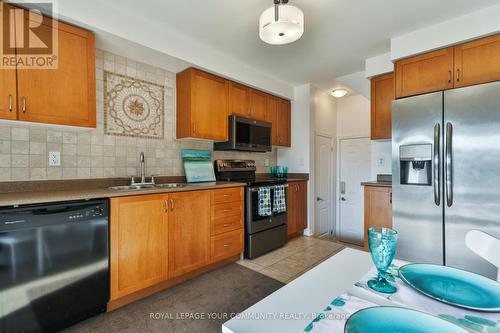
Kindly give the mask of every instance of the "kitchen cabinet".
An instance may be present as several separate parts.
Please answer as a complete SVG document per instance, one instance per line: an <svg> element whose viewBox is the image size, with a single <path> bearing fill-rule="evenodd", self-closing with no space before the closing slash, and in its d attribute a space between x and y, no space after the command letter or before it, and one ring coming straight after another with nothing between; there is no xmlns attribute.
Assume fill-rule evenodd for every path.
<svg viewBox="0 0 500 333"><path fill-rule="evenodd" d="M229 82L229 113L232 115L236 115L246 117L251 117L250 101L250 97L251 93L250 88L234 82Z"/></svg>
<svg viewBox="0 0 500 333"><path fill-rule="evenodd" d="M392 188L388 187L366 186L364 188L364 228L365 232L364 239L364 246L365 250L369 250L368 243L368 228L375 227L379 227L392 228Z"/></svg>
<svg viewBox="0 0 500 333"><path fill-rule="evenodd" d="M394 76L393 72L388 74L382 75L371 79L371 140L387 139L391 139L392 131L392 103L395 98L394 83Z"/></svg>
<svg viewBox="0 0 500 333"><path fill-rule="evenodd" d="M137 195L110 199L110 275L111 287L110 308L115 308L192 277L226 260L231 260L243 251L243 205L244 196L243 187L221 189L177 192L165 194Z"/></svg>
<svg viewBox="0 0 500 333"><path fill-rule="evenodd" d="M287 147L291 147L291 105L290 101L279 98L277 105L277 119L276 121L278 146Z"/></svg>
<svg viewBox="0 0 500 333"><path fill-rule="evenodd" d="M2 96L0 96L0 118L14 119L32 122L87 127L96 127L95 50L94 34L89 31L79 28L42 16L42 24L37 29L37 35L51 35L56 28L58 39L57 69L37 69L29 68L1 69ZM29 20L32 14L23 16L25 20ZM24 57L23 53L19 52L17 59Z"/></svg>
<svg viewBox="0 0 500 333"><path fill-rule="evenodd" d="M462 87L477 84L500 80L500 33L492 36L473 41L459 45L454 48L455 60L455 78L454 87Z"/></svg>
<svg viewBox="0 0 500 333"><path fill-rule="evenodd" d="M295 182L288 182L287 195L288 237L291 238L303 232L303 230L307 228L308 213L307 194L307 181L297 181Z"/></svg>
<svg viewBox="0 0 500 333"><path fill-rule="evenodd" d="M229 105L228 101L229 89L229 81L194 68L189 68L184 71L177 74L177 138L184 138L188 137L193 138L208 139L216 141L228 141L228 125Z"/></svg>
<svg viewBox="0 0 500 333"><path fill-rule="evenodd" d="M395 70L396 92L396 98L398 98L420 94L479 84L500 80L500 33L452 47L445 48L402 60L396 62Z"/></svg>
<svg viewBox="0 0 500 333"><path fill-rule="evenodd" d="M454 52L453 48L446 48L406 59L402 60L396 62L395 70L396 80L396 97L398 98L431 92L449 89L453 88L453 76Z"/></svg>
<svg viewBox="0 0 500 333"><path fill-rule="evenodd" d="M168 247L168 201L166 195L146 195L117 198L113 198L109 201L111 206L110 233L110 259L111 301L156 284L167 279Z"/></svg>
<svg viewBox="0 0 500 333"><path fill-rule="evenodd" d="M191 192L183 192L173 193L169 195L169 199L171 206L169 218L169 273L172 278L194 270L209 264L210 260L210 242L211 202L210 192L206 191L193 191Z"/></svg>
<svg viewBox="0 0 500 333"><path fill-rule="evenodd" d="M266 113L266 121L273 123L272 124L272 145L278 145L279 142L278 137L278 129L277 127L278 123L277 119L278 113L278 103L279 99L276 97L268 94L266 104L267 102Z"/></svg>
<svg viewBox="0 0 500 333"><path fill-rule="evenodd" d="M266 119L266 110L267 94L257 90L253 89L251 89L250 96L250 108L251 112L250 114L250 118L265 121Z"/></svg>

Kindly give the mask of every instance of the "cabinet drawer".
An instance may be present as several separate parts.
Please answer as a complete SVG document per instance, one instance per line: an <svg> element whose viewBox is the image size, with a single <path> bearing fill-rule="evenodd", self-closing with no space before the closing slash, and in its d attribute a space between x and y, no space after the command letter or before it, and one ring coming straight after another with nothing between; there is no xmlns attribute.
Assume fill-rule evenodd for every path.
<svg viewBox="0 0 500 333"><path fill-rule="evenodd" d="M243 217L240 213L240 215L236 215L231 217L225 218L216 219L211 221L211 234L212 236L239 229L243 228Z"/></svg>
<svg viewBox="0 0 500 333"><path fill-rule="evenodd" d="M213 220L230 217L235 216L242 216L243 212L243 203L244 202L241 201L237 202L225 203L214 205L212 205L212 216L211 214L212 220Z"/></svg>
<svg viewBox="0 0 500 333"><path fill-rule="evenodd" d="M243 228L238 230L211 237L211 257L212 263L238 254L243 251Z"/></svg>
<svg viewBox="0 0 500 333"><path fill-rule="evenodd" d="M217 190L213 190L211 193L212 205L223 203L235 202L244 200L243 199L243 189L244 188L241 187L237 188L233 188Z"/></svg>

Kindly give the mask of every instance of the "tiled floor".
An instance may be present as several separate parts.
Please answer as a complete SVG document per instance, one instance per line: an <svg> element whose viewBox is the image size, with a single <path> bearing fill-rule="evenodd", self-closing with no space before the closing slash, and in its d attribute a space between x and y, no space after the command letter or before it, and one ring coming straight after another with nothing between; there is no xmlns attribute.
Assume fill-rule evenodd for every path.
<svg viewBox="0 0 500 333"><path fill-rule="evenodd" d="M239 264L282 282L287 283L299 276L333 255L345 247L344 245L340 243L313 237L300 236L291 240L283 247L257 258L252 260L246 259L238 261Z"/></svg>

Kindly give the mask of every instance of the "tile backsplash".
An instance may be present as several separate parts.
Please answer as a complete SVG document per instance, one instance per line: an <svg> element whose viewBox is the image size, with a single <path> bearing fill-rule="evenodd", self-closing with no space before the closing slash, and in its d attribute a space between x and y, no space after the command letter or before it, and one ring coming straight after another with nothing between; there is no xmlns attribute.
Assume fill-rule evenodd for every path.
<svg viewBox="0 0 500 333"><path fill-rule="evenodd" d="M179 151L186 148L212 150L213 145L210 141L179 140L175 139L175 74L167 71L100 50L96 50L97 125L95 129L89 129L2 121L0 125L0 181L79 179L126 177L139 174L139 152L145 152L147 175L172 176L179 176L184 174ZM164 85L165 89L165 135L163 140L104 135L103 123L104 113L103 74L104 70ZM276 150L269 153L213 152L214 159L224 158L253 159L257 161L257 172L269 172L265 165L265 159L269 160L270 165L276 164ZM51 150L61 152L61 167L48 166L48 154Z"/></svg>

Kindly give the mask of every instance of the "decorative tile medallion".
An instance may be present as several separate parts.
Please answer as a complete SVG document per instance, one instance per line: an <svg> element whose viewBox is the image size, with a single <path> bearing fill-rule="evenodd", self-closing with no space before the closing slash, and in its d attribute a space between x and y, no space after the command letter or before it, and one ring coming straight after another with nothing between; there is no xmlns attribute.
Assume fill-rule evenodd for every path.
<svg viewBox="0 0 500 333"><path fill-rule="evenodd" d="M144 138L163 139L164 135L164 116L165 118L164 105L165 92L163 86L153 83L118 74L104 71L104 134L113 135L139 137Z"/></svg>

